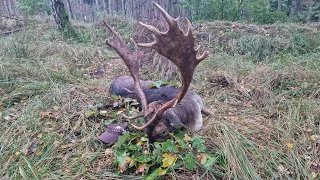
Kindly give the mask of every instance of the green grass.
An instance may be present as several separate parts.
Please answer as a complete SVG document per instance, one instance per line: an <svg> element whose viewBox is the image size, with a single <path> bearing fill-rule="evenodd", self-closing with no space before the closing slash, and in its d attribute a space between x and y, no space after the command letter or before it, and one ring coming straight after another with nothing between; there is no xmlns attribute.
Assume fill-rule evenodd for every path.
<svg viewBox="0 0 320 180"><path fill-rule="evenodd" d="M220 35L212 34L217 38L227 38L219 43L213 39L201 43L215 53L199 65L195 73L192 89L203 97L207 106L215 115L206 118L204 128L196 134L203 135L209 153L221 152L226 159L226 167L222 170L216 165L210 173L202 170L191 171L184 168L172 169L170 174L165 177L178 179L195 178L211 179L218 178L213 172L223 172L223 179L310 179L318 173L312 163L319 161L317 140L312 140L312 135L320 136L319 124L320 120L320 57L319 32L313 26L305 27L293 24L271 25L270 29L276 29L280 36L274 37L258 33L254 36L246 31L229 31L231 23L219 22L205 25L209 29L206 33L219 33L222 27L227 30ZM115 77L121 74L127 74L127 70L121 60L104 44L103 29L101 25L77 24L75 30L81 34L80 40L66 39L50 24L36 25L29 29L0 39L0 123L0 176L16 179L95 179L99 178L112 179L142 179L141 175L127 173L119 174L116 166L112 163L114 156L105 151L110 148L96 140L96 136L104 131L109 120L122 120L118 117L112 119L108 116L86 117L90 106L113 103L106 88ZM121 33L130 38L134 24L120 21L112 25L122 29ZM99 70L103 70L102 75L95 78L90 77ZM108 110L108 115L112 115L115 110ZM145 67L144 72L150 71L151 67ZM265 26L255 26L253 30L259 29ZM144 77L148 79L148 74L144 73ZM246 53L238 53L239 49Z"/></svg>

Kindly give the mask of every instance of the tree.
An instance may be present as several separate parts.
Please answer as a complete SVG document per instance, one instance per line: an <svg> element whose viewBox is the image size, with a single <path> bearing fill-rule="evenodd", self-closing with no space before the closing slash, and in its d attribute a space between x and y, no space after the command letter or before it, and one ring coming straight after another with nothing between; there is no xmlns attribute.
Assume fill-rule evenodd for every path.
<svg viewBox="0 0 320 180"><path fill-rule="evenodd" d="M67 38L74 38L77 36L69 20L69 18L63 3L62 0L51 0L54 19L57 25L59 30L62 31Z"/></svg>
<svg viewBox="0 0 320 180"><path fill-rule="evenodd" d="M278 5L277 10L280 11L281 11L282 4L282 0L278 0L277 3L278 1Z"/></svg>

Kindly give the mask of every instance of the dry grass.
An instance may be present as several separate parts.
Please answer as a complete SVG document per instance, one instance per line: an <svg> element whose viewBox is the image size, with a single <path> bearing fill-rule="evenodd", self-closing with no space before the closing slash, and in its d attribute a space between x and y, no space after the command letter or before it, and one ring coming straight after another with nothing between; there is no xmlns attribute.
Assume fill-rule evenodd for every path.
<svg viewBox="0 0 320 180"><path fill-rule="evenodd" d="M77 25L77 30L83 32L79 41L66 40L49 24L35 26L29 30L10 36L0 38L0 110L1 114L0 139L0 176L10 179L118 179L142 179L139 175L119 174L116 166L112 164L114 157L108 152L109 147L96 140L96 136L105 130L105 126L111 118L88 118L86 115L92 105L111 103L106 87L117 75L126 74L126 70L120 59L104 45L103 33L98 26L90 26L85 24ZM182 169L175 169L168 177L179 179L215 179L311 179L319 173L319 161L320 86L320 59L319 48L309 43L311 50L301 51L291 47L276 53L264 54L258 62L254 54L238 54L228 51L212 49L215 53L198 67L191 87L204 98L207 106L215 115L206 119L204 128L198 134L205 136L207 147L210 152L221 151L227 159L227 166L222 177L215 176L207 172ZM319 31L313 26L306 28L294 25L301 35L300 40L309 38L310 32ZM279 25L271 28L270 32L277 33L293 25ZM237 45L228 40L225 47L235 49ZM260 34L265 27L249 27ZM290 41L291 37L280 34L283 42ZM301 34L301 29L308 29L307 34ZM233 31L235 39L241 35ZM238 24L239 29L245 29L244 25ZM119 23L118 27L127 28L123 24ZM241 43L249 42L242 37ZM132 30L131 24L126 31ZM108 110L109 116L114 110ZM267 43L277 42L272 39ZM223 27L219 23L218 30ZM213 28L209 24L206 28ZM252 42L245 46L252 46ZM319 137L313 140L314 135ZM296 46L302 43L296 42Z"/></svg>

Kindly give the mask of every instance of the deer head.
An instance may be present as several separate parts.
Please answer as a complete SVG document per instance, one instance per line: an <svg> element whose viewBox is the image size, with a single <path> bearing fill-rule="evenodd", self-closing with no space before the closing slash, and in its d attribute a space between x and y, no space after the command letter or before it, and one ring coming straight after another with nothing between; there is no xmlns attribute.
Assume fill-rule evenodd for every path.
<svg viewBox="0 0 320 180"><path fill-rule="evenodd" d="M117 52L124 61L132 76L134 81L134 91L128 90L132 93L136 93L140 100L142 111L135 117L124 117L128 119L133 119L144 116L146 123L139 127L133 124L131 125L140 131L154 124L159 124L161 117L165 111L177 105L183 98L187 92L193 76L196 66L210 54L206 50L199 58L197 55L199 48L195 48L194 38L192 32L192 27L190 22L186 17L187 26L187 30L185 33L180 27L178 21L179 18L173 19L158 3L152 2L161 13L167 22L168 26L168 30L165 32L161 32L153 26L139 22L139 23L153 33L155 40L150 43L142 43L136 44L131 38L131 40L136 50L132 52L127 44L125 44L118 33L114 30L104 21L107 28L114 34L113 38L108 39L106 43ZM147 104L146 96L142 90L139 76L140 60L143 56L142 52L138 50L138 46L151 48L157 51L158 53L167 58L177 66L180 72L182 79L182 86L175 97L168 101L155 102Z"/></svg>

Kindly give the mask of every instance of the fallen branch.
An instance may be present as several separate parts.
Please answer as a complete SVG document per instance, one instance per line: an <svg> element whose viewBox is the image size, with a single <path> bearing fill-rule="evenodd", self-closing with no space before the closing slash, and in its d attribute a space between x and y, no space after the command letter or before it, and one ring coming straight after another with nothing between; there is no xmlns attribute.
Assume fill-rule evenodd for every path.
<svg viewBox="0 0 320 180"><path fill-rule="evenodd" d="M6 15L0 14L0 17L11 19L13 19L27 23L27 21L25 21L25 20L14 17L11 17Z"/></svg>
<svg viewBox="0 0 320 180"><path fill-rule="evenodd" d="M23 30L29 29L29 27L26 27L22 28L16 29L9 31L0 33L0 36L5 36L9 34Z"/></svg>

